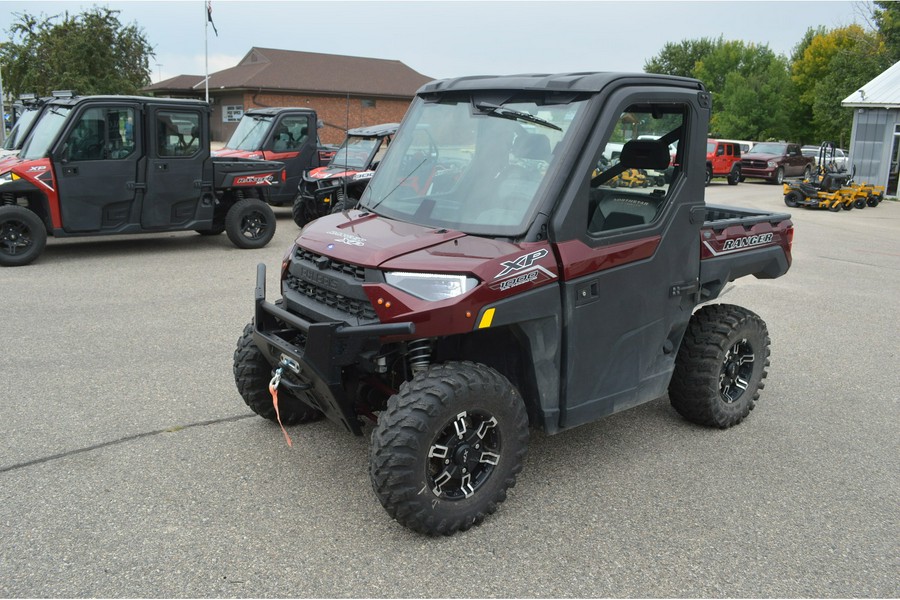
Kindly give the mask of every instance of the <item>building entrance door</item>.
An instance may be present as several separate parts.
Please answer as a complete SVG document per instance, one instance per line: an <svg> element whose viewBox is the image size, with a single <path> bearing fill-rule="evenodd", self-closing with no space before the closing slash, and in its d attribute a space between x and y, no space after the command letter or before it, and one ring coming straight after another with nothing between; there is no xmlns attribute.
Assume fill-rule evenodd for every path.
<svg viewBox="0 0 900 600"><path fill-rule="evenodd" d="M900 179L900 125L896 125L893 138L891 159L886 192L886 196L896 196L898 188L898 179Z"/></svg>

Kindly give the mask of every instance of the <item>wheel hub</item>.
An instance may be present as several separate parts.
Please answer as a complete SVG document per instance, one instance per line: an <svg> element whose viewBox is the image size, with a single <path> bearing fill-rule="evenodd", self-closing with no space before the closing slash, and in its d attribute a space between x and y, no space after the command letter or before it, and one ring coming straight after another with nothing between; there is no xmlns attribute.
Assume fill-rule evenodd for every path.
<svg viewBox="0 0 900 600"><path fill-rule="evenodd" d="M24 248L30 245L31 241L27 225L13 221L4 223L0 229L0 241L9 254L16 254L19 248Z"/></svg>
<svg viewBox="0 0 900 600"><path fill-rule="evenodd" d="M753 371L755 357L752 347L746 339L742 339L734 344L726 353L720 377L720 393L724 401L728 403L736 402L748 387Z"/></svg>
<svg viewBox="0 0 900 600"><path fill-rule="evenodd" d="M427 473L432 492L441 499L458 500L470 497L487 481L500 459L500 438L496 419L490 414L461 412L439 432L429 450L428 454Z"/></svg>

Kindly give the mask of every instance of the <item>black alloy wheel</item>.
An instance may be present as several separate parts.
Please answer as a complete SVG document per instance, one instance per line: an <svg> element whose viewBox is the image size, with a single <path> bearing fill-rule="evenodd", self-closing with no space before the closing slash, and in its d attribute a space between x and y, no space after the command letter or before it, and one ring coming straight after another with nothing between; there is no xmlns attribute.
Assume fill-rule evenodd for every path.
<svg viewBox="0 0 900 600"><path fill-rule="evenodd" d="M276 224L275 214L267 204L260 200L253 198L248 198L237 202L228 210L225 221L226 231L229 238L235 246L245 249L255 249L265 247L275 234Z"/></svg>
<svg viewBox="0 0 900 600"><path fill-rule="evenodd" d="M2 205L0 209L0 266L23 266L35 260L42 252L46 244L47 232L43 222L34 212L22 206L14 205Z"/></svg>

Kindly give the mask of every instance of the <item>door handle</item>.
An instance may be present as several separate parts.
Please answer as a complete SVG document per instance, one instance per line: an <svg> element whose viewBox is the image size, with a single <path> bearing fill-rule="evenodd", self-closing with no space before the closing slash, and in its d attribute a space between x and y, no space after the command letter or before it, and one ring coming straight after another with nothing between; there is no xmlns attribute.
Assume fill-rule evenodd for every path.
<svg viewBox="0 0 900 600"><path fill-rule="evenodd" d="M78 173L78 167L76 166L65 166L67 167L63 167L63 175L77 175Z"/></svg>
<svg viewBox="0 0 900 600"><path fill-rule="evenodd" d="M166 163L156 163L156 170L163 171L167 171L168 169L168 164Z"/></svg>

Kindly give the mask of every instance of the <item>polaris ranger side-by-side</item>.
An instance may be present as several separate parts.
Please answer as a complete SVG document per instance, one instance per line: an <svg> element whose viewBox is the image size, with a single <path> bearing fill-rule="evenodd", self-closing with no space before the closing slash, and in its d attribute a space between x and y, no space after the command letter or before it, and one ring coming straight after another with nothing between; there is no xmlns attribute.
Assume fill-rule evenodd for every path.
<svg viewBox="0 0 900 600"><path fill-rule="evenodd" d="M315 219L328 214L354 208L384 155L399 125L395 123L382 124L348 130L345 140L326 166L313 169L304 174L292 208L292 215L296 224L301 227Z"/></svg>
<svg viewBox="0 0 900 600"><path fill-rule="evenodd" d="M432 82L419 90L391 146L355 209L323 217L305 227L280 266L281 300L266 300L264 265L258 265L254 320L245 327L234 354L234 374L241 397L258 415L289 425L326 417L358 436L367 420L373 421L369 470L374 491L388 513L406 527L429 534L451 534L482 522L504 499L522 467L531 426L553 434L667 395L677 412L694 423L724 428L740 423L754 407L768 369L769 338L764 320L742 307L711 303L729 282L739 277L776 278L790 269L793 228L789 215L705 205L704 192L710 96L698 80L643 74L581 73L462 78ZM671 177L645 188L613 187L607 184L626 169L663 170L675 163ZM623 144L616 165L598 166L608 144ZM672 162L669 145L678 146Z"/></svg>
<svg viewBox="0 0 900 600"><path fill-rule="evenodd" d="M284 185L266 190L262 199L274 206L292 205L304 173L325 164L334 155L336 148L322 145L318 139L318 115L313 109L288 107L251 109L244 113L237 127L224 148L212 152L216 158L274 160L284 163L286 176Z"/></svg>
<svg viewBox="0 0 900 600"><path fill-rule="evenodd" d="M273 237L276 225L274 211L260 199L269 188L283 185L284 167L278 162L211 159L209 145L209 105L202 101L120 96L91 96L49 101L16 160L0 169L0 266L26 265L42 254L48 234L58 237L195 230L202 234L218 234L226 231L230 240L240 248L264 247Z"/></svg>

